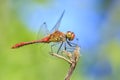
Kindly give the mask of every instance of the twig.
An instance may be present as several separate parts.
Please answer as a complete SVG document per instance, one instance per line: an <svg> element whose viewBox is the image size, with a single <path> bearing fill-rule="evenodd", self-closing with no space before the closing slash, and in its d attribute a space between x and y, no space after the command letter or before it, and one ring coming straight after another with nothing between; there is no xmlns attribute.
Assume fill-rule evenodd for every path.
<svg viewBox="0 0 120 80"><path fill-rule="evenodd" d="M70 80L70 78L76 66L76 62L72 62L72 64L71 64L67 74L65 78L65 80Z"/></svg>
<svg viewBox="0 0 120 80"><path fill-rule="evenodd" d="M72 62L63 56L59 55L55 53L51 53L51 55L57 57L66 61L70 64L72 64Z"/></svg>
<svg viewBox="0 0 120 80"><path fill-rule="evenodd" d="M75 67L76 67L77 63L80 56L80 52L79 51L80 51L80 48L77 46L73 52L73 53L71 53L67 51L63 51L63 53L65 53L66 56L67 56L67 57L63 56L63 55L60 55L55 53L51 53L51 55L59 58L64 60L70 64L70 67L66 76L66 75L65 80L70 80L70 78L74 70L75 70ZM68 57L68 58L67 58Z"/></svg>

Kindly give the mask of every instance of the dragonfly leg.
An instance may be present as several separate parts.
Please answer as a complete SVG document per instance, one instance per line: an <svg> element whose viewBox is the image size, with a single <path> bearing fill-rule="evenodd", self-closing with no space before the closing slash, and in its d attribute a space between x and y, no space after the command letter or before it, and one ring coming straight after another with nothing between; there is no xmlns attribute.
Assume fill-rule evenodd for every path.
<svg viewBox="0 0 120 80"><path fill-rule="evenodd" d="M67 41L68 45L71 47L76 47L77 45L77 44Z"/></svg>
<svg viewBox="0 0 120 80"><path fill-rule="evenodd" d="M66 51L73 52L76 47L77 45L78 47L78 44L67 41L66 40L67 43L70 47L65 48L68 50Z"/></svg>
<svg viewBox="0 0 120 80"><path fill-rule="evenodd" d="M53 44L52 46L51 44L51 51L53 54L53 47L57 44Z"/></svg>
<svg viewBox="0 0 120 80"><path fill-rule="evenodd" d="M64 45L64 49L66 50L66 42Z"/></svg>
<svg viewBox="0 0 120 80"><path fill-rule="evenodd" d="M58 48L57 54L58 54L63 44L63 41L60 45L59 50Z"/></svg>
<svg viewBox="0 0 120 80"><path fill-rule="evenodd" d="M74 51L75 47L68 47L70 48L67 47L66 49L67 51L72 53Z"/></svg>

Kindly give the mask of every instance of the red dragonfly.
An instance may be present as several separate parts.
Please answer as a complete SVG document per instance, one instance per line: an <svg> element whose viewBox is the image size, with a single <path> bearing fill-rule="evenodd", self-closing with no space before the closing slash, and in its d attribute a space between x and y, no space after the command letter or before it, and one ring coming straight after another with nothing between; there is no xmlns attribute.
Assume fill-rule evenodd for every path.
<svg viewBox="0 0 120 80"><path fill-rule="evenodd" d="M72 45L71 41L73 41L75 37L75 34L73 32L69 31L68 31L65 33L62 32L57 29L61 26L60 25L61 21L65 12L64 10L63 12L56 24L49 33L49 34L45 36L41 39L28 42L24 42L18 43L12 46L12 49L14 49L27 45L37 43L47 43L56 42L60 42L60 46L57 52L58 53L61 48L63 44L63 43L67 43L69 46L73 46ZM42 28L43 27L47 27L45 22L44 22L41 27ZM46 33L48 33L48 30L46 30ZM39 30L42 31L42 29ZM65 48L66 50L66 45Z"/></svg>

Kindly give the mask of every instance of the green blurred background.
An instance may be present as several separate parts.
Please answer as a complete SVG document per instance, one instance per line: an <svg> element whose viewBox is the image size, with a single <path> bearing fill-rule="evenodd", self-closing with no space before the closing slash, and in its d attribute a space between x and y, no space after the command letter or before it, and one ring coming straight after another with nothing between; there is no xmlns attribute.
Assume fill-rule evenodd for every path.
<svg viewBox="0 0 120 80"><path fill-rule="evenodd" d="M43 12L46 13L45 11L51 11L51 12L55 10L59 15L55 14L55 11L53 16L57 15L53 23L60 17L57 17L61 14L64 9L70 13L69 10L74 11L73 15L78 15L87 14L87 10L88 11L95 10L96 12L95 14L84 17L80 16L76 18L82 18L80 23L85 24L88 26L86 27L83 25L78 27L74 30L76 34L80 34L79 38L84 41L80 41L81 49L81 53L82 55L74 72L71 80L120 80L120 75L119 77L120 71L120 4L119 6L120 2L119 0L87 0L83 1L85 3L83 4L82 4L82 0L75 0L77 4L74 4L74 1L68 0L64 2L64 0L11 0L0 0L0 80L63 80L68 70L69 66L67 63L62 60L60 60L48 54L50 50L49 46L47 45L43 45L42 47L40 44L34 45L25 46L25 47L17 49L11 49L11 46L18 42L35 40L36 38L38 26L37 27L32 27L30 22L29 20L33 19L34 21L34 18L29 18L30 16L30 12L34 12L35 11L33 5L40 5ZM79 7L81 8L77 8L73 6L72 7L72 8L68 6L62 6L65 5L62 3L68 3L71 2L71 4L77 5L83 5ZM31 6L28 11L23 10L25 5L27 5ZM96 33L90 33L88 32L91 30L92 27L94 30L90 32L98 32ZM68 24L70 20L69 19L71 16L67 18L67 24ZM42 22L42 20L38 20L39 26ZM58 5L62 7L58 7L56 6L60 3L64 5ZM80 25L78 21L75 26ZM92 23L97 25L89 25L89 23ZM88 4L90 2L94 4L88 5ZM51 16L50 14L46 14L46 16ZM82 13L78 11L82 11L86 13ZM67 29L64 26L63 30ZM90 9L89 6L93 6ZM99 15L97 17L93 17L97 15ZM83 19L84 23L81 23ZM86 11L83 10L85 7ZM49 23L49 19L48 22L50 26L51 24ZM88 12L89 15L91 13L89 12ZM93 26L97 26L98 27L93 27ZM52 5L54 5L54 9L53 7ZM25 17L23 16L27 16L27 18ZM61 24L64 24L64 20L63 23ZM45 49L48 48L48 50ZM67 17L67 12L66 15ZM100 34L98 35L95 34Z"/></svg>

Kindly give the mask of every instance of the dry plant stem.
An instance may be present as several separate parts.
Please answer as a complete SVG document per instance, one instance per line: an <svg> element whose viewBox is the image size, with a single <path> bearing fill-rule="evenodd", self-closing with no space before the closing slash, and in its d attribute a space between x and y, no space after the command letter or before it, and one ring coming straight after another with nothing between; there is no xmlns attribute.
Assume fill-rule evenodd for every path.
<svg viewBox="0 0 120 80"><path fill-rule="evenodd" d="M62 51L65 53L66 53L66 54L69 58L69 59L61 55L55 53L51 53L51 55L57 57L66 61L70 64L70 67L67 74L65 78L65 80L70 80L70 78L75 68L79 58L80 57L79 52L80 48L77 46L74 51L72 55L69 54L72 54L66 51Z"/></svg>
<svg viewBox="0 0 120 80"><path fill-rule="evenodd" d="M76 66L76 62L73 61L70 66L70 68L65 78L65 80L70 80L70 78Z"/></svg>
<svg viewBox="0 0 120 80"><path fill-rule="evenodd" d="M57 57L66 61L70 64L72 64L72 62L64 57L55 53L51 53L51 55Z"/></svg>

